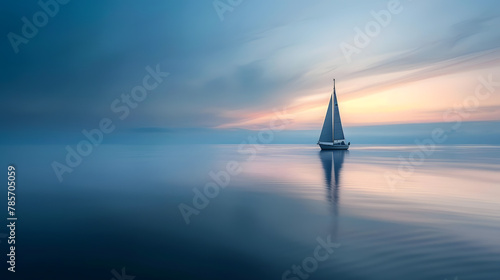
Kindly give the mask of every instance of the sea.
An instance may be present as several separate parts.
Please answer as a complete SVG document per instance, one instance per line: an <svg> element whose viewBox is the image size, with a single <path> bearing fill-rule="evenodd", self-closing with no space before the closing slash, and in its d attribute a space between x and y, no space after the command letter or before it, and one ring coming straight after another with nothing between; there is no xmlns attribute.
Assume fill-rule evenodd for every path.
<svg viewBox="0 0 500 280"><path fill-rule="evenodd" d="M435 280L500 280L500 146L454 145L430 145L424 146L352 145L348 151L320 151L316 145L274 145L99 145L81 159L69 157L65 146L53 145L0 146L0 152L4 161L4 187L0 199L5 225L0 228L0 279L90 279L94 280L199 279L278 279L381 280L396 279ZM7 170L10 165L15 166L15 272L8 271L11 246L7 202Z"/></svg>

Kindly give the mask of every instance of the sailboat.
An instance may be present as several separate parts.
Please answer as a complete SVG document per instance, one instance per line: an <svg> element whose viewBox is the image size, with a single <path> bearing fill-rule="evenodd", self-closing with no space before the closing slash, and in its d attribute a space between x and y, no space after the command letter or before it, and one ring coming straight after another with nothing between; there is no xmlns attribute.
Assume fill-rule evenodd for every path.
<svg viewBox="0 0 500 280"><path fill-rule="evenodd" d="M335 87L335 79L333 79L334 84L333 89L328 108L321 133L318 144L322 150L346 150L349 148L350 142L346 142L342 126L337 100L336 92Z"/></svg>

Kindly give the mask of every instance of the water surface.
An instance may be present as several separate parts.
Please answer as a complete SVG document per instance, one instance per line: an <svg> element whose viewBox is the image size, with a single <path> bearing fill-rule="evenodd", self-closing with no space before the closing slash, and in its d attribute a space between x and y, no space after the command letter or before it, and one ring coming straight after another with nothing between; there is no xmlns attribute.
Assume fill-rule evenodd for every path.
<svg viewBox="0 0 500 280"><path fill-rule="evenodd" d="M240 152L238 145L158 146L139 146L101 145L71 173L65 174L63 183L58 182L50 164L55 160L64 162L65 150L60 146L4 146L0 148L2 156L18 167L18 185L17 270L15 279L113 279L111 270L122 271L139 279L282 279L284 273L313 255L319 239L328 239L340 245L306 275L310 279L500 279L500 146L438 146L410 170L405 162L417 148L413 146L352 146L349 151L320 151L314 145L261 145L254 155ZM241 173L230 176L228 185L210 198L207 206L190 216L188 226L179 209L181 203L192 206L195 193L213 180L209 174L226 170L228 162L238 163ZM404 174L396 184L391 183L391 175ZM284 279L303 279L291 271ZM6 242L0 243L1 252L6 252Z"/></svg>

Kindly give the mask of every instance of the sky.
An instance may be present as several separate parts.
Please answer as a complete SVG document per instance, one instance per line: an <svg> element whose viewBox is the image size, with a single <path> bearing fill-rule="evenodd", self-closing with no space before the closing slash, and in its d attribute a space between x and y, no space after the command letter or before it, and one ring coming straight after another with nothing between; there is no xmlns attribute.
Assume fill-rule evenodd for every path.
<svg viewBox="0 0 500 280"><path fill-rule="evenodd" d="M319 135L335 78L342 120L346 130L374 126L411 129L411 124L435 124L459 121L485 125L484 131L500 128L500 1L432 1L428 0L382 1L229 0L117 1L67 1L43 0L39 1L4 1L0 4L1 40L0 106L2 138L31 138L36 131L37 138L55 142L97 127L103 118L110 118L116 126L116 133L164 133L165 137L186 140L178 135L201 138L214 133L229 139L240 132L266 129L278 112L286 112L287 130ZM122 98L144 83L145 77L155 71L163 73L154 89L148 90L144 99L129 106L128 114L116 109L127 104ZM27 20L36 32L25 26Z"/></svg>

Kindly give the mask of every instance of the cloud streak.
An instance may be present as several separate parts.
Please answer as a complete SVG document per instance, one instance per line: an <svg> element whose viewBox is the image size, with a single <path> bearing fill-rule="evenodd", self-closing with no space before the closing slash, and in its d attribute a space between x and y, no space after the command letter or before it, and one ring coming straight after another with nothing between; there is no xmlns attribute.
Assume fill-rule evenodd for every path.
<svg viewBox="0 0 500 280"><path fill-rule="evenodd" d="M435 87L450 92L448 77L462 73L470 73L470 83L474 82L478 75L496 68L500 61L500 5L495 1L472 2L422 1L404 2L404 16L394 16L390 24L351 64L347 64L338 46L341 41L352 37L353 29L371 19L370 11L384 9L387 1L316 1L312 3L296 0L270 2L261 0L244 2L221 23L210 2L154 0L146 3L112 1L104 3L71 2L16 56L6 40L2 40L0 57L4 66L0 71L0 87L2 96L0 125L4 128L29 129L44 127L61 131L90 127L109 111L109 103L138 83L145 65L161 64L172 74L169 83L146 102L123 124L126 129L157 127L168 129L197 128L237 128L254 129L277 108L287 107L298 116L296 129L313 129L323 116L333 77L339 80L339 100L352 105L341 108L347 124L359 125L364 123L350 107L364 107L366 98L402 88L419 88L428 81L442 79L442 83L435 82ZM21 27L20 17L31 14L39 7L35 1L21 3L7 2L0 4L3 12L1 31L6 34ZM427 114L432 109L421 107L415 101L414 114ZM446 101L459 100L467 89L447 97ZM485 108L498 106L496 98L490 103L484 104Z"/></svg>

